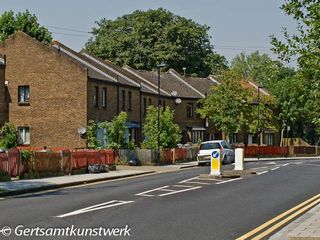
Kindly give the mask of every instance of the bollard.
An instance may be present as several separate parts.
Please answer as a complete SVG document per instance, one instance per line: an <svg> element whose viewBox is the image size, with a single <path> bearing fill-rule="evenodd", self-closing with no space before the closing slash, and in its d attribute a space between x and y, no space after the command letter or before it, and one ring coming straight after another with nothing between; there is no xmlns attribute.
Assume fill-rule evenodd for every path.
<svg viewBox="0 0 320 240"><path fill-rule="evenodd" d="M244 170L244 149L242 148L236 148L235 151L235 166L234 170Z"/></svg>
<svg viewBox="0 0 320 240"><path fill-rule="evenodd" d="M221 151L219 150L213 150L211 153L211 170L210 175L213 176L221 176Z"/></svg>

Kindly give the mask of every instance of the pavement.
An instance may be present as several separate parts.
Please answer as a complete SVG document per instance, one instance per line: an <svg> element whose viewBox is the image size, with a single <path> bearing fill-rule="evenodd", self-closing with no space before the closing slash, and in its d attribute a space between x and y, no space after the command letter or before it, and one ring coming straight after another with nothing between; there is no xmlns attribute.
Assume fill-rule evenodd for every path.
<svg viewBox="0 0 320 240"><path fill-rule="evenodd" d="M14 195L45 190L78 185L95 182L110 180L115 179L135 176L153 173L158 173L171 172L176 171L180 169L194 167L198 164L195 160L194 162L181 163L172 165L158 166L138 166L136 167L120 165L118 166L116 171L110 171L106 173L90 174L82 174L52 177L33 179L14 180L10 182L0 182L0 195L1 197L10 195Z"/></svg>
<svg viewBox="0 0 320 240"><path fill-rule="evenodd" d="M252 158L244 158L244 161L247 162L264 161L283 161L300 160L320 160L320 156L305 156L291 157L287 157L283 156L285 157L264 157L256 158L258 157Z"/></svg>
<svg viewBox="0 0 320 240"><path fill-rule="evenodd" d="M273 240L319 240L320 238L320 203L313 208L294 221L271 237L268 239Z"/></svg>

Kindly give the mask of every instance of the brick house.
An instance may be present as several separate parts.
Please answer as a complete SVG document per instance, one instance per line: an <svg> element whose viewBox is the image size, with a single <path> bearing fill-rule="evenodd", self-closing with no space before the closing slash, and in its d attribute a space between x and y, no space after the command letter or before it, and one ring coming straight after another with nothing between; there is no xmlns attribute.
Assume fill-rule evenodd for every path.
<svg viewBox="0 0 320 240"><path fill-rule="evenodd" d="M0 44L0 126L6 121L12 122L17 126L19 135L19 143L23 145L30 145L34 147L69 147L78 148L86 146L85 140L79 134L78 130L87 126L89 120L100 122L108 121L114 118L119 112L124 111L128 113L127 127L128 125L127 139L138 143L144 140L143 129L147 106L158 104L157 72L136 70L128 66L120 67L108 61L100 59L85 51L77 52L56 41L46 46L22 32L17 32ZM169 105L175 112L175 121L180 127L183 132L183 142L195 142L205 140L221 138L221 133L208 123L205 119L201 119L196 111L199 107L198 100L204 98L212 85L220 83L212 77L204 78L197 78L185 77L173 70L161 73L159 104L164 107ZM104 144L103 131L99 128L98 135L100 142Z"/></svg>

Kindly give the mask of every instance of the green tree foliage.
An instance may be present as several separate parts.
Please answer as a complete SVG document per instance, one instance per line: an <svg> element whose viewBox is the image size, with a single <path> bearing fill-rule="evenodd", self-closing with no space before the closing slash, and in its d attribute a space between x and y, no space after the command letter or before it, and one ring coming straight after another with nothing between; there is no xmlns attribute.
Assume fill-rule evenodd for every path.
<svg viewBox="0 0 320 240"><path fill-rule="evenodd" d="M86 135L87 147L90 148L95 149L99 148L99 142L97 138L97 132L98 126L93 120L89 120L86 131Z"/></svg>
<svg viewBox="0 0 320 240"><path fill-rule="evenodd" d="M33 14L32 14L27 10L24 12L20 12L16 14L12 11L8 11L3 13L0 17L0 41L4 40L14 33L16 31L20 30L26 33L32 37L46 44L51 43L52 39L51 33L44 27L39 25L37 17Z"/></svg>
<svg viewBox="0 0 320 240"><path fill-rule="evenodd" d="M282 60L291 61L297 60L299 68L299 75L300 81L304 81L304 89L307 91L303 94L308 97L305 101L306 114L310 122L313 122L316 126L318 131L320 131L320 61L320 50L319 46L320 32L320 2L317 0L286 0L281 8L286 14L292 17L297 23L297 33L291 34L284 27L284 35L285 41L281 41L274 36L271 37L272 44L274 45L273 51L279 55Z"/></svg>
<svg viewBox="0 0 320 240"><path fill-rule="evenodd" d="M8 149L16 147L18 144L17 130L14 124L9 122L7 122L0 130L0 147L8 148Z"/></svg>
<svg viewBox="0 0 320 240"><path fill-rule="evenodd" d="M119 115L114 117L112 121L108 122L101 123L100 126L101 127L105 129L105 135L107 144L107 148L114 149L127 148L128 146L125 136L127 129L127 125L126 123L128 116L126 112L120 112Z"/></svg>
<svg viewBox="0 0 320 240"><path fill-rule="evenodd" d="M181 73L186 66L186 74L196 73L200 76L206 76L212 72L216 73L226 68L226 59L214 52L210 40L208 33L209 27L205 25L201 25L191 20L174 14L164 9L160 8L155 10L142 11L138 11L119 17L115 20L103 19L95 23L99 26L92 29L93 36L86 44L86 49L90 52L102 58L110 60L117 64L121 65L125 64L133 67L137 69L151 70L156 68L157 63L164 62L168 63L170 67Z"/></svg>
<svg viewBox="0 0 320 240"><path fill-rule="evenodd" d="M240 78L236 73L231 71L228 71L223 73L221 81L221 84L214 86L211 93L205 98L199 101L203 107L197 110L202 118L206 118L218 129L223 132L228 136L233 133L239 131L242 125L246 123L246 115L249 110L250 104L252 100L248 91L239 84Z"/></svg>
<svg viewBox="0 0 320 240"><path fill-rule="evenodd" d="M241 75L237 72L229 70L222 74L221 84L217 85L212 88L212 93L205 98L199 101L203 107L197 110L202 118L207 118L216 128L225 133L227 138L233 133L239 132L241 128L245 129L250 132L255 133L259 130L257 129L258 113L258 108L255 102L257 102L257 98L256 93L252 91L252 88L248 87L245 80L243 80ZM269 128L274 128L275 126L273 120L273 113L272 108L266 106L265 103L270 103L272 99L262 96L260 100L260 129Z"/></svg>
<svg viewBox="0 0 320 240"><path fill-rule="evenodd" d="M272 60L267 54L260 54L258 50L248 55L242 53L238 55L232 60L231 65L232 70L238 73L244 79L248 79L252 80L256 82L260 85L269 88L273 83L278 81L285 77L293 76L295 72L294 69L283 66L282 62Z"/></svg>
<svg viewBox="0 0 320 240"><path fill-rule="evenodd" d="M181 132L178 125L174 123L174 112L169 108L171 107L166 107L165 111L160 107L160 148L173 148L180 142L181 138ZM149 106L147 112L146 118L146 122L144 126L145 140L143 146L149 149L157 149L158 139L158 109L153 106Z"/></svg>

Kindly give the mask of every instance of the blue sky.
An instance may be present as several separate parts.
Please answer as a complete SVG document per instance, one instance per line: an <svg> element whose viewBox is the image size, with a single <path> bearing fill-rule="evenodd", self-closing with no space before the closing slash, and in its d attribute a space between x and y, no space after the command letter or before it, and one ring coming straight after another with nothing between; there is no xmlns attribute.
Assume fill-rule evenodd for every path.
<svg viewBox="0 0 320 240"><path fill-rule="evenodd" d="M281 39L282 26L288 27L289 31L294 32L295 28L295 22L289 17L284 15L280 8L281 4L285 1L277 0L63 0L57 0L53 1L43 0L1 0L0 13L11 10L15 12L28 10L37 15L41 25L45 25L53 34L54 39L59 41L76 50L80 50L91 35L86 33L96 24L94 22L103 18L110 19L114 19L119 16L126 14L138 9L143 10L153 9L161 7L165 8L178 15L190 18L199 23L208 25L211 28L209 33L212 37L212 43L218 53L224 55L229 62L237 54L243 52L250 53L256 50L261 52L270 54L273 58L277 57L269 50L270 46L270 35L274 34ZM66 28L80 31L78 32L61 29L59 28Z"/></svg>

